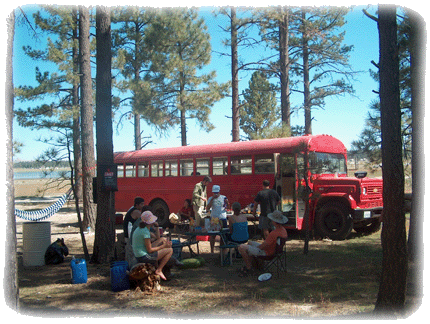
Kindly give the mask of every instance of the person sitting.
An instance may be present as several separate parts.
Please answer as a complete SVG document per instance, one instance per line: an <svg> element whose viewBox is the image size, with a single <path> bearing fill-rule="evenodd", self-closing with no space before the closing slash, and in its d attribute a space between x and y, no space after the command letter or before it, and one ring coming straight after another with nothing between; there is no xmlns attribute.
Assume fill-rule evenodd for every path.
<svg viewBox="0 0 430 324"><path fill-rule="evenodd" d="M136 197L134 200L134 204L127 212L124 218L123 222L123 226L124 238L126 243L129 241L130 233L134 223L139 217L140 219L141 214L144 210L143 209L145 205L144 203L144 199L140 197Z"/></svg>
<svg viewBox="0 0 430 324"><path fill-rule="evenodd" d="M178 216L180 217L180 221L184 221L189 220L192 218L194 218L194 213L192 205L190 199L185 199L183 207L178 211Z"/></svg>
<svg viewBox="0 0 430 324"><path fill-rule="evenodd" d="M172 243L168 240L163 240L162 245L155 246L152 244L151 239L150 229L158 218L149 211L144 211L141 216L141 221L138 228L134 232L132 235L132 246L134 255L139 263L157 263L154 261L158 261L158 265L155 271L155 274L159 275L162 280L167 280L162 270L173 254Z"/></svg>
<svg viewBox="0 0 430 324"><path fill-rule="evenodd" d="M228 221L230 233L227 237L230 242L241 243L245 243L249 240L248 226L248 222L246 216L240 213L241 209L241 206L239 202L232 203L233 215L228 216Z"/></svg>
<svg viewBox="0 0 430 324"><path fill-rule="evenodd" d="M245 265L240 271L242 276L248 276L252 271L252 258L258 256L269 256L274 254L275 252L278 237L285 238L285 240L288 236L286 230L283 225L288 221L288 218L283 215L281 211L277 210L267 215L268 219L271 221L275 228L273 231L272 230L262 244L254 241L250 241L246 244L242 244L237 248L244 261Z"/></svg>

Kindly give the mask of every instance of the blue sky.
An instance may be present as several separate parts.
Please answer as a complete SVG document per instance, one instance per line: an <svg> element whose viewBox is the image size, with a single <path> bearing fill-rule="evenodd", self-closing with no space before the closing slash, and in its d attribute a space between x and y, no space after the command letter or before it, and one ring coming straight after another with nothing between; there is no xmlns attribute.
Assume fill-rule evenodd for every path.
<svg viewBox="0 0 430 324"><path fill-rule="evenodd" d="M325 110L313 110L314 121L312 125L314 134L329 134L341 140L349 150L352 141L358 139L364 125L370 103L378 97L371 91L377 89L377 84L369 75L369 71L372 67L371 60L378 61L378 34L376 22L367 17L361 12L362 7L358 7L346 16L347 23L345 27L345 44L354 45L354 49L350 56L350 64L354 70L364 72L359 74L353 84L355 91L355 96L349 95L327 99ZM213 131L207 133L199 129L193 120L188 122L188 132L187 136L189 145L206 144L212 144L231 141L231 119L225 116L231 116L231 98L225 98L214 105L210 119L216 127ZM44 44L43 39L35 39L25 26L17 26L15 40L14 67L14 86L34 84L34 70L36 66L40 66L42 71L46 69L40 62L35 62L23 55L21 50L23 43L43 50ZM15 156L13 160L34 160L47 146L36 140L50 136L49 131L34 131L20 127L14 120L13 129L13 135L14 139L24 144L20 153ZM229 51L220 42L229 35L219 29L218 25L226 25L227 21L220 18L215 18L210 14L211 8L205 7L203 11L211 38L212 50L217 51ZM147 146L148 148L155 147L171 147L180 145L180 139L179 126L172 130L167 137L158 137L152 128L142 123L144 131L144 136L151 135L154 143ZM114 127L114 151L120 151L133 150L133 125L126 122L117 133L116 123ZM217 71L217 80L224 83L230 79L230 66L228 57L221 57L214 53L209 69ZM304 125L303 110L292 115L291 125ZM240 93L247 87L251 73L240 75ZM297 97L293 99L292 106L300 105L304 99ZM238 55L262 55L260 51L250 53L246 52ZM15 107L27 107L27 103L21 104L15 100ZM375 6L368 9L373 13Z"/></svg>

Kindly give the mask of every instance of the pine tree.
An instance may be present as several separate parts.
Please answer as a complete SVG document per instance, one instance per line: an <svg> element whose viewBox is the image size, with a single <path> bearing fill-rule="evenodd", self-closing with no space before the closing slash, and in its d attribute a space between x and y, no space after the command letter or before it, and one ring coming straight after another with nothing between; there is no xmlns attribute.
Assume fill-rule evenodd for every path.
<svg viewBox="0 0 430 324"><path fill-rule="evenodd" d="M194 10L178 9L164 9L159 14L154 22L148 29L146 33L146 43L150 58L150 72L146 78L149 84L148 88L152 91L148 108L162 108L170 113L171 119L176 117L180 124L181 145L187 146L187 124L186 119L191 118L196 119L200 126L206 131L212 130L214 126L209 122L209 114L214 103L224 97L228 91L229 83L220 84L215 81L216 72L202 73L203 68L211 61L211 49L209 38L203 19L198 19Z"/></svg>
<svg viewBox="0 0 430 324"><path fill-rule="evenodd" d="M379 67L380 83L381 123L383 178L384 224L382 229L381 238L383 253L381 278L377 301L374 310L383 314L387 312L392 313L402 311L405 305L407 269L407 255L405 217L403 209L404 193L404 176L402 155L400 97L399 78L399 58L397 36L396 9L395 5L379 5L378 14L378 24L380 51Z"/></svg>
<svg viewBox="0 0 430 324"><path fill-rule="evenodd" d="M148 101L151 97L151 91L149 83L144 79L148 71L148 52L145 43L145 31L155 17L156 11L149 8L127 7L119 7L113 10L112 18L117 27L112 30L113 52L116 53L114 64L114 68L119 71L120 77L115 78L114 86L126 97L121 97L121 106L130 106L132 109L122 113L120 121L126 116L132 117L134 124L134 138L135 150L143 148L142 141L141 118L161 135L174 124L171 120L169 123L169 116L166 116L161 108L148 105Z"/></svg>
<svg viewBox="0 0 430 324"><path fill-rule="evenodd" d="M96 132L97 154L97 163L98 167L97 172L97 214L95 234L92 261L96 263L105 263L110 262L113 257L115 238L115 230L114 226L115 212L115 192L101 189L102 178L106 167L113 165L113 137L112 122L111 67L112 54L111 53L111 27L110 10L106 7L98 6L96 9L96 34L97 46L96 61L97 65L96 78Z"/></svg>
<svg viewBox="0 0 430 324"><path fill-rule="evenodd" d="M241 130L245 133L248 140L259 139L270 137L270 134L279 119L279 108L276 101L276 93L273 86L269 82L266 77L264 72L257 71L252 74L251 80L249 82L249 88L242 93L244 99L241 103L242 108L241 111L240 122Z"/></svg>
<svg viewBox="0 0 430 324"><path fill-rule="evenodd" d="M79 95L78 91L79 87L78 58L77 12L76 7L42 6L43 10L34 13L34 20L37 28L47 35L52 36L47 38L47 45L45 50L36 50L29 46L24 46L24 52L34 60L53 63L57 65L57 72L44 72L36 67L35 74L37 86L22 85L15 89L16 98L19 102L29 104L29 108L16 108L15 113L19 124L24 127L29 127L33 129L49 129L60 134L65 129L72 129L73 135L73 149L75 173L75 180L77 196L80 196L82 182L79 178L82 173L81 157Z"/></svg>
<svg viewBox="0 0 430 324"><path fill-rule="evenodd" d="M295 56L296 63L293 70L302 80L304 100L303 108L305 112L305 134L312 134L312 117L311 110L315 108L324 108L325 104L325 98L345 94L353 94L353 89L351 81L355 74L348 62L349 54L354 47L341 44L344 38L345 32L339 32L339 28L345 24L344 17L348 10L344 8L320 7L318 8L301 8L301 15L295 15L295 19L293 23L292 29L297 31L296 37L291 40L292 46L298 46L301 50L299 55L302 60L302 64L298 65L299 61Z"/></svg>
<svg viewBox="0 0 430 324"><path fill-rule="evenodd" d="M290 43L291 23L293 12L292 8L284 6L272 7L257 11L258 18L262 40L267 43L270 48L274 49L277 53L276 60L269 63L268 67L263 69L276 76L279 80L279 85L281 108L281 118L283 126L289 131L291 130L290 118L291 114L290 92L290 71L292 63L290 59L290 51L294 50Z"/></svg>

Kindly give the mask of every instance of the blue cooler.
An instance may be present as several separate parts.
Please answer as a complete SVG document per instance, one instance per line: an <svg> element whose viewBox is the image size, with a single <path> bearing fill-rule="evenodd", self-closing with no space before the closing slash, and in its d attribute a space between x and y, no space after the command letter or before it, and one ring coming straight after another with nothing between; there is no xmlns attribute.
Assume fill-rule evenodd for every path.
<svg viewBox="0 0 430 324"><path fill-rule="evenodd" d="M117 292L130 289L130 286L128 274L127 275L128 263L125 261L116 261L118 262L113 262L111 265L110 273L111 279L111 287L112 291Z"/></svg>
<svg viewBox="0 0 430 324"><path fill-rule="evenodd" d="M73 259L71 260L72 280L72 284L82 284L87 282L87 270L86 263L85 259Z"/></svg>

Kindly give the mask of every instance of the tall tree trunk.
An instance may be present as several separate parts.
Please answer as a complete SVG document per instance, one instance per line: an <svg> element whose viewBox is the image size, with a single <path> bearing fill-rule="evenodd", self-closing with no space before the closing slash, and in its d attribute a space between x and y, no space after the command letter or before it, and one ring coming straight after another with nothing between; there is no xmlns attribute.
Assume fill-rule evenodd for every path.
<svg viewBox="0 0 430 324"><path fill-rule="evenodd" d="M180 112L181 133L181 145L183 146L187 146L187 137L186 120L186 114L185 110L181 109Z"/></svg>
<svg viewBox="0 0 430 324"><path fill-rule="evenodd" d="M12 137L14 96L13 75L13 49L15 17L13 10L7 20L7 29L8 33L7 46L6 71L5 96L6 134L7 132L6 149L6 196L5 194L7 219L5 248L6 252L5 265L4 287L5 301L8 306L14 310L18 310L19 306L19 292L17 271L18 271L17 253L16 224L14 200L13 160L13 144Z"/></svg>
<svg viewBox="0 0 430 324"><path fill-rule="evenodd" d="M279 37L280 71L281 95L281 108L282 124L290 129L290 105L289 94L290 90L289 85L289 23L289 16L288 7L280 7L279 33Z"/></svg>
<svg viewBox="0 0 430 324"><path fill-rule="evenodd" d="M96 83L96 132L97 154L97 214L94 245L93 255L91 261L95 263L105 263L111 261L113 256L115 239L115 230L114 226L115 216L115 195L113 191L106 191L101 188L102 179L104 175L103 171L113 165L113 132L112 125L111 70L112 53L111 52L111 31L110 10L106 7L98 6L96 10L96 35L97 47L96 60L97 68Z"/></svg>
<svg viewBox="0 0 430 324"><path fill-rule="evenodd" d="M75 188L74 191L75 195L78 200L82 198L82 183L81 179L82 169L81 142L80 116L79 99L79 81L74 81L72 91L73 114L72 119L73 146L74 172L74 184ZM79 72L79 50L78 46L74 45L72 49L73 63L73 71L77 76ZM78 23L77 24L73 31L73 39L78 41ZM75 7L73 10L74 20L78 22L78 16L77 10Z"/></svg>
<svg viewBox="0 0 430 324"><path fill-rule="evenodd" d="M237 32L238 26L237 27L236 9L233 7L231 7L231 62L232 84L232 141L235 142L240 140L240 121L239 106L238 69L238 45Z"/></svg>
<svg viewBox="0 0 430 324"><path fill-rule="evenodd" d="M134 128L135 146L135 150L140 150L142 147L141 131L140 122L141 115L137 112L137 107L133 107L134 119ZM136 61L135 60L134 67L134 78L137 84L140 78L140 62L136 62L137 60L139 50L138 46L139 46L138 41L136 40L134 49L135 53L134 57ZM135 22L136 35L139 35L140 31L138 22Z"/></svg>
<svg viewBox="0 0 430 324"><path fill-rule="evenodd" d="M312 120L311 113L310 92L309 69L309 58L308 37L308 33L306 25L306 13L304 9L302 11L302 29L303 27L302 36L302 44L303 66L303 73L304 95L304 105L305 127L305 134L312 134L312 124L311 126Z"/></svg>
<svg viewBox="0 0 430 324"><path fill-rule="evenodd" d="M378 296L375 307L375 312L390 313L402 311L405 304L407 269L407 252L406 239L405 216L403 209L404 193L404 174L402 156L401 120L399 80L399 62L397 36L396 9L395 5L379 5L378 16L378 22L380 53L379 62L380 90L382 150L383 183L384 187L383 196L384 207L383 216L383 225L381 238L383 253L381 281Z"/></svg>
<svg viewBox="0 0 430 324"><path fill-rule="evenodd" d="M92 201L92 180L95 174L95 165L93 123L94 113L92 103L92 86L91 73L89 31L89 9L81 6L79 8L79 44L80 56L81 78L81 128L82 150L82 161L83 205L83 210L84 216L83 223L85 227L90 227L94 230L95 220L95 207Z"/></svg>

